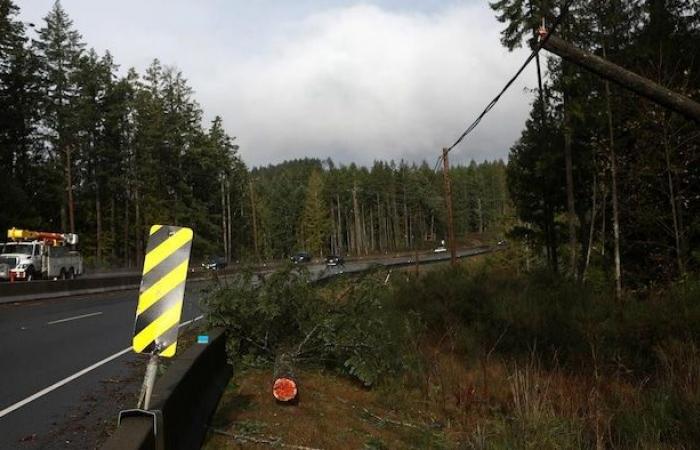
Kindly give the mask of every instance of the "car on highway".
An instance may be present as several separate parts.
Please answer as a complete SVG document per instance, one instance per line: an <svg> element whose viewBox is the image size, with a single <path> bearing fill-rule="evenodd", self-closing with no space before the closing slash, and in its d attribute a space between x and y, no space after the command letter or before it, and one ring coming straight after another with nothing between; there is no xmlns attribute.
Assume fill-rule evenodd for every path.
<svg viewBox="0 0 700 450"><path fill-rule="evenodd" d="M212 257L202 263L202 267L206 270L210 270L217 271L226 268L227 264L225 257Z"/></svg>
<svg viewBox="0 0 700 450"><path fill-rule="evenodd" d="M308 262L310 262L313 256L309 253L304 251L301 251L296 253L290 257L291 261L296 264Z"/></svg>
<svg viewBox="0 0 700 450"><path fill-rule="evenodd" d="M343 266L344 264L344 259L342 256L336 255L328 255L326 258L326 264L328 267Z"/></svg>

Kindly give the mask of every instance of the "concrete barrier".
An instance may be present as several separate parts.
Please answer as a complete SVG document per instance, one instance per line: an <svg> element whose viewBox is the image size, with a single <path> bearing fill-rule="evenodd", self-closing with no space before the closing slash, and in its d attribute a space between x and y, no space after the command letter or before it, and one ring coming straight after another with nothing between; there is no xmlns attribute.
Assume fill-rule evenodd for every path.
<svg viewBox="0 0 700 450"><path fill-rule="evenodd" d="M216 329L209 333L210 343L206 345L194 344L181 355L176 357L161 377L156 381L151 401L152 409L161 411L163 420L162 435L165 449L199 449L206 435L208 422L216 408L220 398L232 375L232 368L227 362L225 347L226 341L223 329ZM155 450L156 444L152 417L129 417L124 419L119 427L102 448L108 450L128 450L132 449Z"/></svg>
<svg viewBox="0 0 700 450"><path fill-rule="evenodd" d="M72 280L41 281L5 283L0 283L0 304L52 298L68 297L76 295L90 294L120 290L138 288L141 280L141 274L136 275L124 275L112 277L94 278L80 278Z"/></svg>

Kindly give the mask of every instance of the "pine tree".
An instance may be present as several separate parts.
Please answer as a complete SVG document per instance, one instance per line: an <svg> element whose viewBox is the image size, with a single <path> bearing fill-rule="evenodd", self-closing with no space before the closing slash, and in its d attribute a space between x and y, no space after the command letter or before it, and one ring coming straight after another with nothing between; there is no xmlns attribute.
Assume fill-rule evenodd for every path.
<svg viewBox="0 0 700 450"><path fill-rule="evenodd" d="M0 174L4 188L0 190L0 230L4 230L12 226L27 226L37 224L41 221L36 206L36 189L35 168L39 163L36 159L33 138L36 122L37 81L35 75L37 60L26 46L27 41L24 25L16 19L19 9L11 0L0 0Z"/></svg>
<svg viewBox="0 0 700 450"><path fill-rule="evenodd" d="M78 90L75 80L75 76L84 47L79 32L73 29L73 24L58 0L45 18L45 26L39 30L39 39L32 44L41 62L42 104L42 128L46 130L43 137L48 145L48 159L54 161L54 170L62 174L62 186L54 186L55 204L63 204L61 218L62 228L75 232L75 214L73 194L74 190L73 174L74 168L73 155L76 144L76 110L73 102Z"/></svg>
<svg viewBox="0 0 700 450"><path fill-rule="evenodd" d="M323 200L323 180L321 174L317 171L313 171L309 177L307 186L303 212L301 217L300 232L300 242L303 246L314 254L323 255L328 239L329 231L329 224L328 211L326 204Z"/></svg>

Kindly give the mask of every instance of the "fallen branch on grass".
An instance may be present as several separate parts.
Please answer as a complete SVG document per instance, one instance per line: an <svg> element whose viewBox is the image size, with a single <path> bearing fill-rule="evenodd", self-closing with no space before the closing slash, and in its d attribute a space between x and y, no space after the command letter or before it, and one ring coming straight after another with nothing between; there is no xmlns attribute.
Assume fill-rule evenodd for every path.
<svg viewBox="0 0 700 450"><path fill-rule="evenodd" d="M378 421L383 423L387 423L398 426L402 426L415 429L421 429L422 427L411 423L403 422L386 418L381 417L374 414L365 408L363 408L363 412L372 418Z"/></svg>
<svg viewBox="0 0 700 450"><path fill-rule="evenodd" d="M279 437L256 437L232 433L222 430L214 428L209 428L213 433L229 437L237 441L249 442L259 444L264 444L277 447L290 448L300 450L324 450L319 448L303 446L291 444L285 444Z"/></svg>

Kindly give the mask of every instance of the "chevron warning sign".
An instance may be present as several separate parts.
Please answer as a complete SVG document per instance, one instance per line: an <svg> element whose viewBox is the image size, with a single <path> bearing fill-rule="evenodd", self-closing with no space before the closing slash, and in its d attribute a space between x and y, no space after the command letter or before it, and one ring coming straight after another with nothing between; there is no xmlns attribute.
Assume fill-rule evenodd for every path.
<svg viewBox="0 0 700 450"><path fill-rule="evenodd" d="M152 225L145 257L134 329L133 348L136 353L155 353L165 357L172 357L175 353L193 235L191 228L163 225Z"/></svg>

